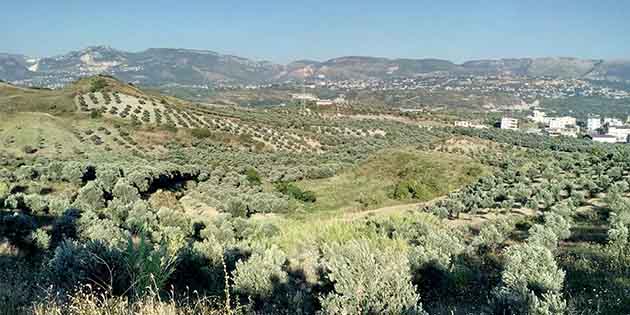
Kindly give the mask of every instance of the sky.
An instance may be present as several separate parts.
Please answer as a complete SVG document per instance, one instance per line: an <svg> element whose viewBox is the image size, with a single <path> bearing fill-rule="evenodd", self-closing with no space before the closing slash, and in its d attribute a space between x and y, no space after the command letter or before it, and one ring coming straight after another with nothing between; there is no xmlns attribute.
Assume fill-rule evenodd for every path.
<svg viewBox="0 0 630 315"><path fill-rule="evenodd" d="M0 52L17 53L32 56L53 56L95 45L105 45L128 51L139 51L149 48L181 48L204 49L283 64L300 59L324 60L347 55L375 56L395 58L438 58L461 62L474 59L558 56L601 59L630 59L630 1L551 0L547 1L512 0L492 1L468 0L455 1L391 0L315 0L309 1L291 0L223 1L109 0L97 1L75 0L44 1L40 0L2 0L0 16Z"/></svg>

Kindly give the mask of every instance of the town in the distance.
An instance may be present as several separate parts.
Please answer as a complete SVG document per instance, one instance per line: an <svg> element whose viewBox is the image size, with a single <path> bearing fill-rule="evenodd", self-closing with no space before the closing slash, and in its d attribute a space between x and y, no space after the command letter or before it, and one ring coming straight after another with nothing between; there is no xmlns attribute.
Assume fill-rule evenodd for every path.
<svg viewBox="0 0 630 315"><path fill-rule="evenodd" d="M545 134L551 136L581 137L586 139L590 139L595 142L608 143L630 143L630 116L624 121L620 119L612 117L602 117L595 114L583 121L577 119L571 116L549 116L543 111L534 109L531 115L524 118L517 118L509 116L502 117L499 123L494 126L502 129L511 130L515 130L528 133ZM485 129L490 127L478 122L467 120L460 120L453 123L456 127Z"/></svg>

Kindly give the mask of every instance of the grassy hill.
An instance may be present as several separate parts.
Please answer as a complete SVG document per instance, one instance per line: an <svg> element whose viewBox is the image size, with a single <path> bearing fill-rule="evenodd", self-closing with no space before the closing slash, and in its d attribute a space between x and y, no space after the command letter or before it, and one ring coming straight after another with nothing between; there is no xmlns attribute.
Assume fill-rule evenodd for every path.
<svg viewBox="0 0 630 315"><path fill-rule="evenodd" d="M444 195L474 181L480 176L486 173L485 167L471 159L459 155L434 152L423 152L408 148L376 152L363 163L342 172L331 178L305 181L298 182L298 186L304 190L313 191L318 199L306 210L311 211L358 212L376 208L400 204L425 201Z"/></svg>

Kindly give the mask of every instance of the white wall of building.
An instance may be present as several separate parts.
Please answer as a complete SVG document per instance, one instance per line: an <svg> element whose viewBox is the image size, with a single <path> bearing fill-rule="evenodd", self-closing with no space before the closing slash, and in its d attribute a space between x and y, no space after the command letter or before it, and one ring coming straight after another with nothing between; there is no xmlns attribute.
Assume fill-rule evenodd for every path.
<svg viewBox="0 0 630 315"><path fill-rule="evenodd" d="M619 126L623 126L623 122L619 119L615 118L604 118L604 122L603 120L604 125L608 124L609 126L613 126L617 127Z"/></svg>
<svg viewBox="0 0 630 315"><path fill-rule="evenodd" d="M607 143L616 143L617 141L616 137L608 136L594 136L593 139L594 142Z"/></svg>
<svg viewBox="0 0 630 315"><path fill-rule="evenodd" d="M617 140L617 142L626 142L628 141L628 137L630 134L630 127L609 127L608 131L608 135L614 136Z"/></svg>
<svg viewBox="0 0 630 315"><path fill-rule="evenodd" d="M587 118L587 127L588 131L593 132L602 127L602 123L601 118L597 117Z"/></svg>
<svg viewBox="0 0 630 315"><path fill-rule="evenodd" d="M501 121L501 129L505 129L514 130L518 129L518 119L507 117L503 117Z"/></svg>
<svg viewBox="0 0 630 315"><path fill-rule="evenodd" d="M562 129L567 127L568 126L575 126L576 124L576 118L568 116L563 116L565 117L554 117L549 119L549 128L554 129Z"/></svg>

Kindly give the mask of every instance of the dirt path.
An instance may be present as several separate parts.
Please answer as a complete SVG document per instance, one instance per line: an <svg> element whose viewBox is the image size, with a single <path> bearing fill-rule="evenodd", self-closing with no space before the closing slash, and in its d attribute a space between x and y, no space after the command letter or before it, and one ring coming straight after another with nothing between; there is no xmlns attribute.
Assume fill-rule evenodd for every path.
<svg viewBox="0 0 630 315"><path fill-rule="evenodd" d="M369 210L357 212L350 212L344 213L342 219L349 221L367 217L369 216L384 215L391 215L407 211L417 210L419 206L429 203L430 202L417 203L405 204L385 207Z"/></svg>
<svg viewBox="0 0 630 315"><path fill-rule="evenodd" d="M467 226L477 227L487 221L491 221L503 217L531 217L537 215L537 211L529 208L521 208L501 213L498 209L486 209L475 214L465 213L460 214L459 218L453 219L444 219L443 221L446 225L454 227ZM398 214L406 212L419 211L419 208L423 206L432 204L446 197L442 196L429 201L423 202L399 205L385 207L359 212L345 213L342 218L335 218L335 220L351 221L372 216L385 216Z"/></svg>

